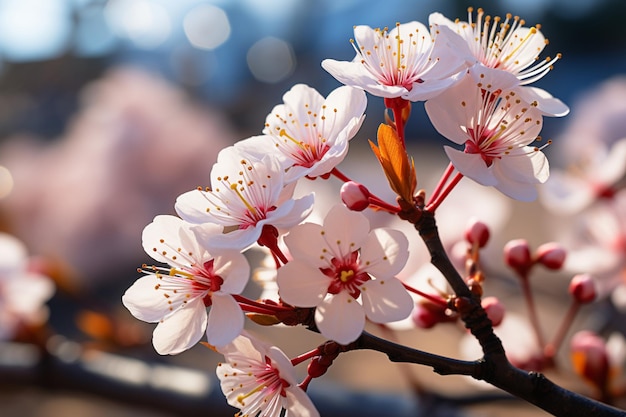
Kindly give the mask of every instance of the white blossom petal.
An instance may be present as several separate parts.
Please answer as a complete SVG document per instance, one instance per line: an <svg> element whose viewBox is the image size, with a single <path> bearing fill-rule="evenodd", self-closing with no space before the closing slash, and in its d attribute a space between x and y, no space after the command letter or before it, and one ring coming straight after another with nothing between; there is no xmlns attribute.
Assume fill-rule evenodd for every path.
<svg viewBox="0 0 626 417"><path fill-rule="evenodd" d="M546 91L542 89L534 87L525 86L517 89L516 90L521 99L529 103L535 102L537 103L537 107L545 116L561 117L566 116L570 111L569 107L560 100L554 97Z"/></svg>
<svg viewBox="0 0 626 417"><path fill-rule="evenodd" d="M206 328L207 342L214 346L222 346L232 342L243 330L244 322L244 315L240 306L230 294L226 294L214 293L211 298L212 302L211 308L208 315L208 323Z"/></svg>
<svg viewBox="0 0 626 417"><path fill-rule="evenodd" d="M340 255L344 256L360 247L365 240L370 230L369 222L363 214L349 210L341 204L332 207L327 214L324 220L322 231L330 252L336 256Z"/></svg>
<svg viewBox="0 0 626 417"><path fill-rule="evenodd" d="M158 324L153 333L153 345L158 354L164 355L168 354L171 355L180 353L188 349L197 343L201 339L205 332L207 325L207 314L202 299L195 299L186 304L184 308L179 309L173 314L164 319Z"/></svg>
<svg viewBox="0 0 626 417"><path fill-rule="evenodd" d="M303 390L296 386L294 386L286 389L285 407L287 410L285 417L320 417L319 411L318 411L308 395Z"/></svg>
<svg viewBox="0 0 626 417"><path fill-rule="evenodd" d="M361 248L360 259L360 263L364 270L378 278L383 278L392 277L399 273L405 265L408 259L409 254L408 249L408 240L402 232L396 230L384 228L377 228L371 232Z"/></svg>
<svg viewBox="0 0 626 417"><path fill-rule="evenodd" d="M312 266L308 263L303 262L298 258L296 258L278 269L277 283L279 288L279 294L282 299L289 304L299 307L314 307L321 303L328 290L330 282L330 278L324 275L319 269Z"/></svg>
<svg viewBox="0 0 626 417"><path fill-rule="evenodd" d="M365 314L362 306L350 295L347 292L343 291L335 295L328 296L317 308L315 314L315 322L321 334L325 337L344 345L352 342L358 338L364 329L365 325Z"/></svg>
<svg viewBox="0 0 626 417"><path fill-rule="evenodd" d="M491 171L479 154L473 154L467 153L445 146L444 149L450 160L456 169L464 175L481 184L487 186L494 186L497 184L497 180L493 175Z"/></svg>
<svg viewBox="0 0 626 417"><path fill-rule="evenodd" d="M230 294L239 294L243 291L249 280L250 274L250 266L245 256L237 251L227 251L227 252L217 254L214 259L213 273L224 280L220 287L220 291Z"/></svg>
<svg viewBox="0 0 626 417"><path fill-rule="evenodd" d="M122 302L132 315L138 319L143 321L152 323L160 321L169 310L168 299L161 294L157 294L155 287L160 281L155 275L150 274L137 279L133 285L127 289L125 293L122 297Z"/></svg>
<svg viewBox="0 0 626 417"><path fill-rule="evenodd" d="M414 303L412 298L399 279L393 278L386 279L378 279L367 281L362 287L362 296L363 308L368 319L376 323L385 323L406 319L413 309Z"/></svg>

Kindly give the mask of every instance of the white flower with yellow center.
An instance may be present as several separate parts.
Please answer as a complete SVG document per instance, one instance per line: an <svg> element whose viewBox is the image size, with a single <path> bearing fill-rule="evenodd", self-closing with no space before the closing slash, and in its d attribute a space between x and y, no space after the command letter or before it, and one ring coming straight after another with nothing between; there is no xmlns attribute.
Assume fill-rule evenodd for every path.
<svg viewBox="0 0 626 417"><path fill-rule="evenodd" d="M471 65L475 63L483 67L482 71L489 69L508 72L516 76L519 81L519 86L527 86L518 89L519 97L528 102L537 101L537 106L545 115L554 116L564 116L569 112L569 108L559 100L553 97L544 90L528 85L538 80L548 73L553 68L553 64L560 59L561 55L557 54L555 58L548 57L543 60L539 60L539 56L549 41L541 34L540 25L525 27L525 21L508 13L503 20L498 16L492 17L484 13L483 9L478 8L475 22L473 18L474 9L470 7L468 11L468 21L451 20L439 13L432 13L429 17L429 22L432 28L448 27L462 38L462 42L454 41L456 51L461 56Z"/></svg>
<svg viewBox="0 0 626 417"><path fill-rule="evenodd" d="M337 88L325 98L313 88L303 84L296 84L283 97L284 104L276 105L267 117L263 133L270 136L274 145L285 161L286 174L285 179L287 183L304 176L315 177L330 173L345 157L348 151L348 142L356 134L364 119L364 114L367 104L366 96L363 90L345 86ZM256 142L256 152L267 152L266 145Z"/></svg>
<svg viewBox="0 0 626 417"><path fill-rule="evenodd" d="M245 331L228 345L218 348L217 351L225 356L225 363L219 363L216 371L222 389L229 404L241 410L237 415L243 416L284 417L318 417L319 413L310 399L306 394L297 384L295 370L289 358L277 347L266 345Z"/></svg>
<svg viewBox="0 0 626 417"><path fill-rule="evenodd" d="M307 223L297 226L284 238L293 259L279 269L277 280L280 296L286 303L299 307L316 307L315 322L322 335L341 344L347 344L357 339L364 329L366 317L376 323L385 323L405 319L413 309L413 301L401 282L395 276L404 266L408 258L408 241L402 233L396 230L382 228L371 230L366 216L336 204L327 214L322 225Z"/></svg>
<svg viewBox="0 0 626 417"><path fill-rule="evenodd" d="M230 146L220 152L211 172L211 187L205 190L199 189L190 191L179 196L176 201L175 208L178 214L187 221L195 224L212 223L225 227L225 233L211 236L208 245L213 246L243 250L261 238L264 231L291 227L301 222L310 212L313 202L313 193L298 199L292 199L295 183L285 186L283 169L276 155L271 153L257 157L236 146Z"/></svg>
<svg viewBox="0 0 626 417"><path fill-rule="evenodd" d="M238 251L232 250L211 254L197 242L196 233L205 237L211 234L221 234L221 227L211 224L193 226L174 216L160 215L143 230L142 243L145 251L156 261L167 263L170 267L145 266L141 269L146 275L138 279L126 292L122 298L123 305L138 319L158 324L153 333L153 346L159 354L176 354L188 349L197 343L206 332L208 342L213 345L224 345L231 342L243 329L244 317L241 307L232 295L242 293L249 279L250 267L245 257ZM210 305L210 310L207 316L207 309Z"/></svg>
<svg viewBox="0 0 626 417"><path fill-rule="evenodd" d="M463 151L445 146L445 151L455 168L462 174L485 186L493 186L511 198L524 201L534 200L537 196L536 184L545 182L549 175L548 160L538 147L529 145L537 139L542 127L542 114L535 103L527 103L518 97L515 88L517 81L511 74L504 72L482 72L482 67L472 67L459 83L437 97L426 102L425 107L431 121L438 132L453 142L464 146Z"/></svg>
<svg viewBox="0 0 626 417"><path fill-rule="evenodd" d="M413 21L405 24L398 23L393 29L373 29L368 26L361 25L354 28L355 39L351 41L356 52L355 58L351 62L326 59L321 63L323 68L345 85L359 87L373 95L386 98L400 98L411 101L422 101L434 96L455 83L455 75L461 68L463 60L450 49L448 39L455 34L446 28L431 31L420 22Z"/></svg>

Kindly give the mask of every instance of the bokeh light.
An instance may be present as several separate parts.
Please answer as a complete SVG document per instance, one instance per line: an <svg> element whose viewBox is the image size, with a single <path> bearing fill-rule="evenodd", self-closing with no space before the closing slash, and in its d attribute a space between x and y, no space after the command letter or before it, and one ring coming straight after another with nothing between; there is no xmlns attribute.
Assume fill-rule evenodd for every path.
<svg viewBox="0 0 626 417"><path fill-rule="evenodd" d="M71 31L70 18L70 9L68 3L63 0L47 0L43 2L36 0L22 0L18 1L0 1L0 48L4 58L10 61L27 61L48 59L60 55L67 47L70 40Z"/></svg>
<svg viewBox="0 0 626 417"><path fill-rule="evenodd" d="M191 9L185 16L183 23L185 34L192 45L201 49L211 50L218 47L228 40L231 31L229 19L223 9L209 4L201 4Z"/></svg>
<svg viewBox="0 0 626 417"><path fill-rule="evenodd" d="M165 8L161 5L152 1L146 0L110 0L105 9L105 16L108 23L112 29L118 36L126 38L132 42L136 47L143 49L154 49L161 45L169 38L171 31L171 23L170 16Z"/></svg>
<svg viewBox="0 0 626 417"><path fill-rule="evenodd" d="M247 60L248 66L252 74L257 80L268 83L276 83L281 81L293 73L296 65L296 59L292 48L290 44L284 40L273 37L265 37L254 43L247 53Z"/></svg>

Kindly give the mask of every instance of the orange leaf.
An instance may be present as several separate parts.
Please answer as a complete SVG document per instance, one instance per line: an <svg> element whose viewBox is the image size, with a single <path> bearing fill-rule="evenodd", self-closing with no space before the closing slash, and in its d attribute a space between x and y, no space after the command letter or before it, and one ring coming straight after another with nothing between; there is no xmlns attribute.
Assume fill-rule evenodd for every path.
<svg viewBox="0 0 626 417"><path fill-rule="evenodd" d="M393 191L406 201L411 202L413 198L417 184L413 158L410 159L396 131L390 125L384 124L380 124L378 131L378 147L370 141L370 145L375 155L379 161Z"/></svg>

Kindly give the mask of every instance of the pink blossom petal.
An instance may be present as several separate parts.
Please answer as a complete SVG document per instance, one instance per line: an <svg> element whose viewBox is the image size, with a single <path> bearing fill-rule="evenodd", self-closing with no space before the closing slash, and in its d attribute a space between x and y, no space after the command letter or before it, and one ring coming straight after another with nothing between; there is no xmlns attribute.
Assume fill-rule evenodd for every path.
<svg viewBox="0 0 626 417"><path fill-rule="evenodd" d="M316 253L312 253L312 248L319 252L326 247L326 242L322 233L323 229L321 225L313 223L303 223L290 231L285 237L284 240L293 259L304 260L308 263L314 266L319 267L327 266L327 261L316 255Z"/></svg>
<svg viewBox="0 0 626 417"><path fill-rule="evenodd" d="M239 294L243 291L249 280L250 274L250 266L245 256L237 251L228 251L225 253L220 253L214 258L213 273L224 280L219 291L231 294Z"/></svg>
<svg viewBox="0 0 626 417"><path fill-rule="evenodd" d="M444 147L445 152L456 169L464 175L481 184L487 186L495 186L498 182L491 171L479 154L472 154L463 152L447 146Z"/></svg>
<svg viewBox="0 0 626 417"><path fill-rule="evenodd" d="M230 294L226 294L214 293L211 298L212 304L208 316L208 323L206 328L207 342L212 345L217 346L222 346L231 342L240 334L243 329L244 323L244 315L240 306Z"/></svg>
<svg viewBox="0 0 626 417"><path fill-rule="evenodd" d="M361 266L369 273L378 278L383 278L392 277L399 273L405 265L408 259L409 254L408 249L408 240L402 232L396 230L384 228L373 229L368 236L361 248L360 262Z"/></svg>
<svg viewBox="0 0 626 417"><path fill-rule="evenodd" d="M366 282L362 287L362 296L363 308L368 319L376 323L386 323L401 320L407 318L413 309L414 303L412 298L399 279L393 278L387 279L377 279Z"/></svg>
<svg viewBox="0 0 626 417"><path fill-rule="evenodd" d="M9 234L0 232L0 252L3 256L0 256L0 278L4 275L9 274L17 270L23 270L27 264L27 250L25 245L20 240Z"/></svg>
<svg viewBox="0 0 626 417"><path fill-rule="evenodd" d="M162 321L158 324L153 333L153 345L158 354L164 355L169 354L171 355L180 353L190 348L198 342L204 334L207 326L207 314L202 299L195 299L186 304L185 307L178 310L173 314Z"/></svg>
<svg viewBox="0 0 626 417"><path fill-rule="evenodd" d="M462 127L468 114L474 114L477 110L476 105L476 101L471 99L474 94L471 87L471 83L461 82L448 89L448 93L440 95L435 99L429 100L425 103L425 109L433 126L441 135L458 144L463 145L469 139L466 130ZM468 97L468 100L459 100L459 97Z"/></svg>
<svg viewBox="0 0 626 417"><path fill-rule="evenodd" d="M318 328L323 336L344 345L352 342L358 338L362 332L365 326L365 314L361 305L351 296L344 291L335 295L327 297L317 308L315 314L315 321Z"/></svg>
<svg viewBox="0 0 626 417"><path fill-rule="evenodd" d="M189 222L198 224L208 222L217 223L217 220L207 215L207 207L206 192L195 189L178 196L175 203L175 208L176 212L180 217ZM236 221L234 218L231 225L236 225Z"/></svg>
<svg viewBox="0 0 626 417"><path fill-rule="evenodd" d="M322 132L323 136L327 138L340 138L343 140L349 140L354 136L360 127L364 117L363 115L367 106L367 98L364 91L360 89L348 86L342 86L332 91L327 97L324 103L326 107L334 116L334 120L332 124L324 124Z"/></svg>
<svg viewBox="0 0 626 417"><path fill-rule="evenodd" d="M300 388L296 386L293 386L286 389L285 408L289 409L286 416L311 417L319 417L320 415L315 406L307 394Z"/></svg>
<svg viewBox="0 0 626 417"><path fill-rule="evenodd" d="M155 275L151 274L137 279L133 285L127 289L122 298L122 302L132 315L138 319L143 321L152 323L160 321L169 310L168 299L161 294L158 294L155 287L160 281Z"/></svg>
<svg viewBox="0 0 626 417"><path fill-rule="evenodd" d="M429 79L425 78L422 83L413 83L411 90L402 95L403 99L415 102L428 100L437 96L445 90L451 87L458 82L458 77L449 77L442 79Z"/></svg>
<svg viewBox="0 0 626 417"><path fill-rule="evenodd" d="M233 357L241 357L246 358L247 361L260 363L265 361L265 357L269 348L269 345L254 337L249 332L244 329L238 338L237 336L230 344L222 346L218 346L216 350L228 358ZM219 367L218 369L218 375L220 372Z"/></svg>
<svg viewBox="0 0 626 417"><path fill-rule="evenodd" d="M238 229L219 235L212 236L208 244L217 250L238 250L242 251L248 248L258 240L261 235L263 223L264 224L268 222L265 220L260 222L254 227L250 227L243 229Z"/></svg>
<svg viewBox="0 0 626 417"><path fill-rule="evenodd" d="M36 313L42 306L47 301L51 298L55 290L55 286L50 278L39 274L27 272L22 272L18 279L11 279L1 284L0 293L0 308L6 304L10 304L10 308L13 312L28 315Z"/></svg>
<svg viewBox="0 0 626 417"><path fill-rule="evenodd" d="M315 307L324 299L331 281L317 268L297 258L284 265L278 270L277 282L279 289L279 294L283 300L289 304L299 307Z"/></svg>
<svg viewBox="0 0 626 417"><path fill-rule="evenodd" d="M359 248L366 238L370 230L369 222L363 214L349 210L341 204L337 204L330 209L325 218L323 228L324 238L331 253L337 255L341 254L345 255Z"/></svg>
<svg viewBox="0 0 626 417"><path fill-rule="evenodd" d="M555 213L570 214L578 212L589 205L595 200L596 196L585 180L576 176L569 175L559 171L551 173L550 177L540 189L541 202L549 209Z"/></svg>
<svg viewBox="0 0 626 417"><path fill-rule="evenodd" d="M569 107L546 91L540 88L524 86L525 87L520 87L515 90L523 101L530 103L535 102L537 103L537 107L545 116L561 117L566 116L570 111Z"/></svg>
<svg viewBox="0 0 626 417"><path fill-rule="evenodd" d="M290 228L302 222L310 213L312 209L314 201L314 194L312 193L294 200L290 200L273 211L269 212L267 219L268 219L268 223L280 228Z"/></svg>
<svg viewBox="0 0 626 417"><path fill-rule="evenodd" d="M275 346L269 346L267 349L267 355L272 361L275 368L279 369L281 378L285 380L290 384L295 387L297 384L297 377L294 366L291 361L282 350Z"/></svg>
<svg viewBox="0 0 626 417"><path fill-rule="evenodd" d="M494 173L500 181L502 176L513 181L536 184L545 182L549 176L549 164L545 154L528 146L511 150L509 154L501 159L494 161Z"/></svg>
<svg viewBox="0 0 626 417"><path fill-rule="evenodd" d="M530 202L528 201L533 201L538 197L538 192L535 184L531 182L518 182L507 177L498 171L498 166L494 166L494 172L497 177L498 182L494 187L504 194L516 200Z"/></svg>
<svg viewBox="0 0 626 417"><path fill-rule="evenodd" d="M622 179L626 173L626 137L615 142L608 152L608 155L600 161L591 174L600 182L606 185L612 185Z"/></svg>

